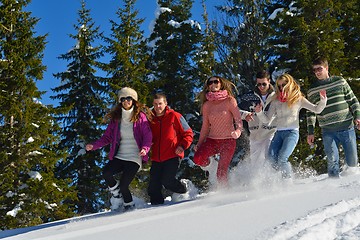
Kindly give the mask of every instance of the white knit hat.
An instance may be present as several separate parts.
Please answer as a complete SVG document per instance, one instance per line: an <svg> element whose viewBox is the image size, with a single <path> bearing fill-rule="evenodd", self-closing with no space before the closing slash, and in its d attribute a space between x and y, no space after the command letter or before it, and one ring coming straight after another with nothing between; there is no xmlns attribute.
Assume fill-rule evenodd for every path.
<svg viewBox="0 0 360 240"><path fill-rule="evenodd" d="M124 98L130 96L135 100L137 101L138 100L138 96L137 92L133 89L128 87L125 87L121 89L120 90L118 93L118 102L122 102L119 100L124 97Z"/></svg>

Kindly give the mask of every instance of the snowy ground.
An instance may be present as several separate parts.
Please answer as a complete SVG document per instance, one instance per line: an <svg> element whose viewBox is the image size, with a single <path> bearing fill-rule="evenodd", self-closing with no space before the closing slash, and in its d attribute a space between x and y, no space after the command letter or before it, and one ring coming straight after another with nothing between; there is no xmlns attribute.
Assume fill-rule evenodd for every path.
<svg viewBox="0 0 360 240"><path fill-rule="evenodd" d="M339 179L329 179L324 175L300 180L296 180L292 183L280 181L268 176L264 178L264 173L249 173L245 167L232 174L232 188L224 191L211 192L194 200L157 207L150 207L137 201L138 209L131 212L118 214L108 213L100 213L51 223L29 228L17 229L0 232L0 238L9 239L38 240L63 240L68 239L79 240L124 239L132 240L141 239L151 240L196 239L217 240L221 239L228 240L234 239L238 240L299 239L320 240L337 239L360 239L360 173L345 174Z"/></svg>

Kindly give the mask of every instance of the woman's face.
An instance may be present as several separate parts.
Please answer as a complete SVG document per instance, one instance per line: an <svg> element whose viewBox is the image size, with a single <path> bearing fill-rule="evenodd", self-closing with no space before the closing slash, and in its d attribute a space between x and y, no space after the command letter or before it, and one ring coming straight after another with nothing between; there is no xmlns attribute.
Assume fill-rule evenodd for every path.
<svg viewBox="0 0 360 240"><path fill-rule="evenodd" d="M132 97L128 96L129 97L123 97L120 99L122 106L125 110L127 110L131 109L132 105L133 105L133 101Z"/></svg>
<svg viewBox="0 0 360 240"><path fill-rule="evenodd" d="M207 82L207 84L206 82L209 91L214 92L219 91L221 88L221 83L219 79L215 77L211 77Z"/></svg>
<svg viewBox="0 0 360 240"><path fill-rule="evenodd" d="M277 81L277 87L281 93L283 91L284 87L287 83L286 80L281 79Z"/></svg>

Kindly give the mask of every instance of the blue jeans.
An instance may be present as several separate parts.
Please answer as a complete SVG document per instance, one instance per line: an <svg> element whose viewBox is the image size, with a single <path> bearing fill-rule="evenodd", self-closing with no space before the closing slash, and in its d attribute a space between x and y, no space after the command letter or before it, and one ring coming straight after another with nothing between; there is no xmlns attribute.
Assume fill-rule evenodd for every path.
<svg viewBox="0 0 360 240"><path fill-rule="evenodd" d="M356 136L354 128L348 128L350 129L339 131L325 131L323 130L322 134L323 138L324 150L327 157L328 173L330 177L339 177L339 149L338 147L340 143L343 148L345 155L345 160L347 165L351 167L357 166L358 162L358 156L357 149Z"/></svg>
<svg viewBox="0 0 360 240"><path fill-rule="evenodd" d="M281 171L283 178L292 178L292 173L291 165L288 160L288 159L294 150L298 142L299 138L299 130L277 130L271 142L269 149L269 155L272 166L277 170Z"/></svg>

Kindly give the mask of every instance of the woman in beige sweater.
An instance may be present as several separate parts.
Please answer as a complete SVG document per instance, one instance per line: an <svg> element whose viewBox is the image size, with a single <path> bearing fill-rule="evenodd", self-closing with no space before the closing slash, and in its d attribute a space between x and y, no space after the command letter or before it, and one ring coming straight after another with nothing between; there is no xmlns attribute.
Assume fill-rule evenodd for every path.
<svg viewBox="0 0 360 240"><path fill-rule="evenodd" d="M261 106L256 107L257 116L264 122L275 121L272 123L277 129L275 135L271 142L269 149L269 157L273 167L281 172L283 178L291 178L292 174L291 165L288 161L288 159L296 147L299 137L299 115L300 109L304 108L316 113L321 113L326 105L327 99L325 90L320 90L320 101L315 105L309 102L303 95L300 90L300 86L296 82L292 76L288 74L283 74L276 79L276 93L272 99L270 108L266 115L261 110Z"/></svg>

